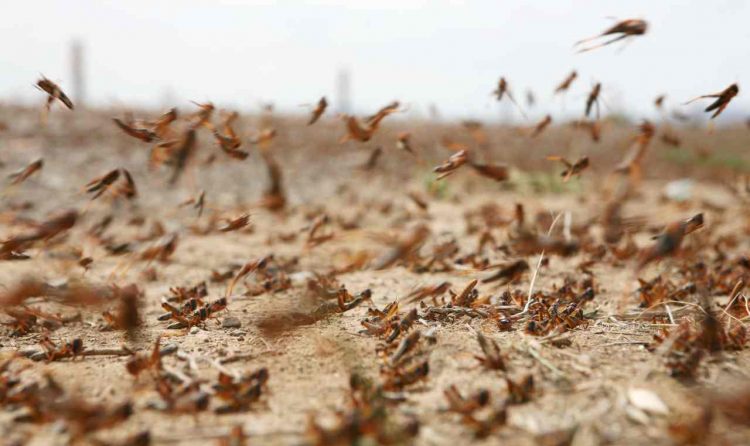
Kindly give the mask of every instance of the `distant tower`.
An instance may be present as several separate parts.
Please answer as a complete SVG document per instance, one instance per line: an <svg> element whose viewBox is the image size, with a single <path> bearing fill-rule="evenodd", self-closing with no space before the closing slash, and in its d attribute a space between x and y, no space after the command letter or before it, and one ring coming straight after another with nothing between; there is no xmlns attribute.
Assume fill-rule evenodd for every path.
<svg viewBox="0 0 750 446"><path fill-rule="evenodd" d="M337 75L336 81L337 103L337 110L339 113L348 114L351 112L351 88L350 75L348 69L340 69Z"/></svg>
<svg viewBox="0 0 750 446"><path fill-rule="evenodd" d="M70 56L73 100L78 107L83 107L85 104L85 88L84 65L84 50L81 41L76 39L71 42L71 52Z"/></svg>

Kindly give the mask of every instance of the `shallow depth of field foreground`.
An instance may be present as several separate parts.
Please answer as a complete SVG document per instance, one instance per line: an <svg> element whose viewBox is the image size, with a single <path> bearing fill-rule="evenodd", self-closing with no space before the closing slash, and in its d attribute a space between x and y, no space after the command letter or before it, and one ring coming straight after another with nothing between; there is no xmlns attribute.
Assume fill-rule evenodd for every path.
<svg viewBox="0 0 750 446"><path fill-rule="evenodd" d="M330 96L299 98L306 106L291 113L268 104L237 109L201 97L162 108L114 104L84 107L57 76L32 78L35 103L0 102L0 426L4 444L185 445L510 444L514 445L747 444L750 440L750 355L747 350L750 315L750 131L741 118L741 88L731 76L714 91L695 90L700 107L663 95L643 105L659 116L612 112L606 103L609 85L589 81L597 72L578 73L560 66L558 79L534 100L500 72L485 93L516 120L413 114L409 103L390 96L364 111L344 113ZM576 43L581 59L616 50L621 40L647 46L651 23L641 18L600 25L603 35ZM552 94L566 96L568 111L559 116L535 111ZM616 57L638 59L631 46Z"/></svg>

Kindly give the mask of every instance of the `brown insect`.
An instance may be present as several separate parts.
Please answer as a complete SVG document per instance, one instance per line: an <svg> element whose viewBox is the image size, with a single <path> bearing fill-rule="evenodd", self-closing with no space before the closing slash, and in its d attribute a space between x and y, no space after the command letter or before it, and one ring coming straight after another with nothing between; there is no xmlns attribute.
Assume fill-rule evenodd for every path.
<svg viewBox="0 0 750 446"><path fill-rule="evenodd" d="M136 127L132 125L127 124L121 120L117 118L112 118L113 122L124 132L128 135L132 137L140 140L144 142L151 142L159 138L157 134L149 129Z"/></svg>
<svg viewBox="0 0 750 446"><path fill-rule="evenodd" d="M413 291L408 295L404 298L404 302L410 303L411 302L417 302L429 297L435 299L449 290L452 285L450 282L442 282L436 285L421 287Z"/></svg>
<svg viewBox="0 0 750 446"><path fill-rule="evenodd" d="M171 163L173 160L182 140L181 138L173 138L158 143L151 148L149 159L149 168L153 170L164 164Z"/></svg>
<svg viewBox="0 0 750 446"><path fill-rule="evenodd" d="M469 165L476 172L482 176L492 179L496 181L506 181L509 177L509 173L508 166L504 164L494 164L480 163L472 161L469 161Z"/></svg>
<svg viewBox="0 0 750 446"><path fill-rule="evenodd" d="M440 165L435 167L433 171L440 174L437 178L439 180L444 178L450 175L455 172L458 168L465 164L468 160L468 152L465 150L460 150L449 157L447 161Z"/></svg>
<svg viewBox="0 0 750 446"><path fill-rule="evenodd" d="M321 233L321 229L332 221L326 213L315 218L307 229L307 233L306 246L311 247L317 246L333 238L334 234L330 231L326 233Z"/></svg>
<svg viewBox="0 0 750 446"><path fill-rule="evenodd" d="M638 265L639 269L651 262L675 254L679 249L683 239L687 235L699 229L703 226L704 222L703 214L700 213L686 220L672 223L666 227L663 233L655 237L656 241L654 245L641 252Z"/></svg>
<svg viewBox="0 0 750 446"><path fill-rule="evenodd" d="M487 437L499 428L503 426L507 423L507 408L505 404L503 404L496 407L493 407L490 413L484 418L478 418L472 415L465 415L463 418L463 424L472 430L475 438L481 439Z"/></svg>
<svg viewBox="0 0 750 446"><path fill-rule="evenodd" d="M212 302L208 303L197 309L191 314L187 314L189 306L183 305L183 308L177 313L170 309L170 318L176 321L176 322L166 327L169 329L176 329L189 328L201 324L222 310L226 309L228 302L227 297L222 297ZM163 308L169 308L168 303L162 302ZM195 299L187 302L194 306Z"/></svg>
<svg viewBox="0 0 750 446"><path fill-rule="evenodd" d="M83 352L84 348L82 340L78 338L72 340L59 347L49 339L48 335L44 335L41 340L40 343L45 351L45 359L50 362L66 358L76 358Z"/></svg>
<svg viewBox="0 0 750 446"><path fill-rule="evenodd" d="M598 120L600 114L599 97L601 90L601 83L596 83L591 91L588 96L586 101L585 112L585 117L588 117L594 105L596 106L596 115Z"/></svg>
<svg viewBox="0 0 750 446"><path fill-rule="evenodd" d="M127 401L110 407L100 404L89 403L76 397L67 396L50 402L45 401L42 405L42 412L47 412L45 415L51 418L56 418L65 422L71 437L71 443L79 443L87 433L114 427L126 421L133 413L133 404Z"/></svg>
<svg viewBox="0 0 750 446"><path fill-rule="evenodd" d="M574 70L556 87L554 92L555 94L568 91L568 90L578 75L576 70Z"/></svg>
<svg viewBox="0 0 750 446"><path fill-rule="evenodd" d="M199 128L204 127L211 131L215 128L211 122L211 118L216 107L210 102L203 104L191 101L200 108L195 114L194 117L194 122L191 127L194 130Z"/></svg>
<svg viewBox="0 0 750 446"><path fill-rule="evenodd" d="M33 280L24 280L19 284L0 294L0 307L22 305L28 298L43 296L47 299L67 305L76 306L101 305L108 297L108 291L104 289L80 284L71 284L64 286L53 286L46 283Z"/></svg>
<svg viewBox="0 0 750 446"><path fill-rule="evenodd" d="M399 324L397 323L399 315L399 303L395 301L385 306L382 310L375 308L368 309L368 315L372 316L360 321L365 328L365 332L371 335L382 336L388 335L389 337L393 336L392 341L396 339L401 332L396 333ZM391 331L390 335L387 334Z"/></svg>
<svg viewBox="0 0 750 446"><path fill-rule="evenodd" d="M410 140L411 134L408 132L400 132L397 136L397 149L404 150L414 155L415 153L411 145Z"/></svg>
<svg viewBox="0 0 750 446"><path fill-rule="evenodd" d="M262 395L269 377L268 369L262 368L241 377L235 378L223 373L219 373L218 383L213 386L216 397L227 403L225 405L217 408L214 412L221 414L232 413L249 410L252 404L258 401Z"/></svg>
<svg viewBox="0 0 750 446"><path fill-rule="evenodd" d="M165 379L159 379L156 384L156 389L162 400L159 405L154 405L154 408L173 414L192 414L204 411L208 409L210 402L210 395L202 391L198 382L192 382L175 389L171 383Z"/></svg>
<svg viewBox="0 0 750 446"><path fill-rule="evenodd" d="M490 393L484 389L479 390L476 394L469 397L464 397L458 390L455 385L452 385L443 392L448 402L449 407L448 408L449 411L464 415L468 415L485 406L490 402Z"/></svg>
<svg viewBox="0 0 750 446"><path fill-rule="evenodd" d="M120 173L120 169L115 169L111 171L100 177L96 178L85 185L86 192L94 194L90 200L94 200L100 196L109 189L112 184L119 179Z"/></svg>
<svg viewBox="0 0 750 446"><path fill-rule="evenodd" d="M185 169L194 151L196 139L196 132L194 128L190 128L184 135L181 141L176 146L173 171L172 175L169 181L170 184L175 184Z"/></svg>
<svg viewBox="0 0 750 446"><path fill-rule="evenodd" d="M352 309L358 306L365 301L371 301L372 292L368 289L366 289L354 297L345 289L341 289L337 294L337 302L338 310L343 313ZM326 306L322 307L326 309Z"/></svg>
<svg viewBox="0 0 750 446"><path fill-rule="evenodd" d="M675 147L679 147L682 142L680 138L675 133L669 132L665 130L660 137L661 141L666 144Z"/></svg>
<svg viewBox="0 0 750 446"><path fill-rule="evenodd" d="M482 283L488 283L500 280L500 286L516 281L523 273L529 270L529 264L524 260L518 260L506 266L504 266L498 271L490 276L482 279Z"/></svg>
<svg viewBox="0 0 750 446"><path fill-rule="evenodd" d="M458 295L451 291L452 296L451 303L454 305L462 307L467 307L471 305L478 295L478 292L475 288L478 283L478 279L474 279L470 281Z"/></svg>
<svg viewBox="0 0 750 446"><path fill-rule="evenodd" d="M397 100L383 107L375 114L369 117L362 124L355 116L343 116L346 122L347 134L339 140L341 144L350 140L354 140L362 142L366 142L370 140L384 118L389 115L397 111L400 104Z"/></svg>
<svg viewBox="0 0 750 446"><path fill-rule="evenodd" d="M34 312L22 307L20 308L5 308L4 313L13 319L8 322L1 323L10 327L13 329L11 336L22 336L32 331L37 325L38 318Z"/></svg>
<svg viewBox="0 0 750 446"><path fill-rule="evenodd" d="M523 110L518 103L517 103L509 89L509 85L507 81L504 77L501 77L498 82L496 89L492 93L496 98L498 102L502 101L503 97L507 96L510 101L514 104L519 111L525 118L526 116Z"/></svg>
<svg viewBox="0 0 750 446"><path fill-rule="evenodd" d="M188 316L197 310L199 305L202 305L202 297L191 297L182 302L181 306L178 307L174 305L167 300L162 300L161 304L161 308L168 312L161 315L156 319L162 321L166 321L172 319L177 319L180 317L186 317Z"/></svg>
<svg viewBox="0 0 750 446"><path fill-rule="evenodd" d="M324 428L316 422L315 417L311 415L308 420L307 434L307 443L317 446L363 444L367 443L388 445L405 444L412 444L419 431L419 423L413 418L405 422L395 422L391 415L389 406L392 400L386 397L385 392L377 391L374 384L356 374L352 374L350 378L350 408L337 414L337 423L329 428Z"/></svg>
<svg viewBox="0 0 750 446"><path fill-rule="evenodd" d="M414 191L410 191L406 194L418 208L425 211L428 210L429 205L425 198L416 192Z"/></svg>
<svg viewBox="0 0 750 446"><path fill-rule="evenodd" d="M151 370L156 374L160 373L162 369L161 356L162 358L160 337L158 336L150 353L151 354L137 353L132 353L131 357L126 363L126 368L129 373L137 378L144 370Z"/></svg>
<svg viewBox="0 0 750 446"><path fill-rule="evenodd" d="M223 130L224 134L222 134L216 129L213 130L213 134L219 146L226 154L235 159L244 160L250 155L247 151L238 150L242 143L240 138L237 136L232 127L232 123L238 116L237 112L233 112L228 114L223 123Z"/></svg>
<svg viewBox="0 0 750 446"><path fill-rule="evenodd" d="M170 125L177 119L178 113L176 108L172 108L160 116L157 120L150 123L154 133L161 139L168 139L171 135Z"/></svg>
<svg viewBox="0 0 750 446"><path fill-rule="evenodd" d="M35 242L49 240L74 226L78 218L78 212L75 210L68 210L60 213L56 216L47 221L37 225L34 231L28 234L16 236L4 241L0 247L0 258L3 258L12 253L22 251L27 248Z"/></svg>
<svg viewBox="0 0 750 446"><path fill-rule="evenodd" d="M273 128L264 128L258 133L256 137L252 139L251 143L260 145L262 149L266 149L272 140L277 136L277 131Z"/></svg>
<svg viewBox="0 0 750 446"><path fill-rule="evenodd" d="M385 252L379 257L373 261L372 268L376 270L386 269L398 261L409 257L415 254L426 240L430 233L430 231L427 226L420 224L413 229L405 238L399 241L396 245Z"/></svg>
<svg viewBox="0 0 750 446"><path fill-rule="evenodd" d="M530 136L533 138L537 136L543 132L551 123L552 119L551 115L548 114L535 126Z"/></svg>
<svg viewBox="0 0 750 446"><path fill-rule="evenodd" d="M246 213L234 219L230 220L223 226L217 229L221 232L226 232L235 231L243 228L250 223L250 214Z"/></svg>
<svg viewBox="0 0 750 446"><path fill-rule="evenodd" d="M270 152L262 151L261 154L267 168L269 179L268 185L265 189L261 204L268 209L274 211L281 211L286 205L286 197L282 181L282 172L280 167L276 160L271 156Z"/></svg>
<svg viewBox="0 0 750 446"><path fill-rule="evenodd" d="M506 94L512 101L512 95L508 89L508 84L505 78L501 77L498 82L496 89L492 92L496 97L497 101L501 101Z"/></svg>
<svg viewBox="0 0 750 446"><path fill-rule="evenodd" d="M639 19L628 19L617 23L600 34L576 42L574 46L578 46L602 37L620 34L617 37L592 46L580 49L578 52L585 52L612 44L616 42L627 38L644 35L648 29L648 25L646 21Z"/></svg>
<svg viewBox="0 0 750 446"><path fill-rule="evenodd" d="M202 215L204 209L205 203L205 190L201 190L197 197L193 197L183 202L178 206L182 207L185 206L192 205L192 207L198 211L198 218Z"/></svg>
<svg viewBox="0 0 750 446"><path fill-rule="evenodd" d="M123 196L128 199L132 199L136 198L138 194L136 186L134 181L130 173L127 169L121 168L122 176L123 174L124 183L119 186L115 192L115 194L119 196Z"/></svg>
<svg viewBox="0 0 750 446"><path fill-rule="evenodd" d="M401 320L398 324L391 324L392 330L386 339L386 342L390 343L396 340L398 336L409 331L413 325L420 317L418 312L416 308L412 308Z"/></svg>
<svg viewBox="0 0 750 446"><path fill-rule="evenodd" d="M253 272L265 269L270 259L269 257L263 257L263 258L251 261L242 266L228 285L226 293L227 296L231 295L234 288L237 282L244 277Z"/></svg>
<svg viewBox="0 0 750 446"><path fill-rule="evenodd" d="M567 182L575 175L579 175L584 170L589 167L589 159L586 155L581 157L573 163L571 163L561 156L551 155L546 157L547 160L558 161L564 164L567 168L560 174L563 178L563 182Z"/></svg>
<svg viewBox="0 0 750 446"><path fill-rule="evenodd" d="M153 246L148 248L141 252L140 259L150 261L157 259L162 262L167 262L178 246L179 236L176 232L164 237Z"/></svg>
<svg viewBox="0 0 750 446"><path fill-rule="evenodd" d="M396 350L393 354L389 359L389 362L392 366L397 364L404 356L415 348L419 341L422 333L418 331L414 331L408 336L404 338L398 346Z"/></svg>
<svg viewBox="0 0 750 446"><path fill-rule="evenodd" d="M311 113L311 117L307 124L309 126L313 124L318 121L318 119L322 116L326 109L328 105L325 95L319 99L319 100L316 106Z"/></svg>
<svg viewBox="0 0 750 446"><path fill-rule="evenodd" d="M699 99L708 98L715 98L717 99L704 110L706 112L715 111L711 117L713 119L723 112L733 98L739 93L739 89L738 84L734 83L721 92L713 94L703 95L686 102L685 104L691 103Z"/></svg>
<svg viewBox="0 0 750 446"><path fill-rule="evenodd" d="M629 174L634 181L639 181L641 176L641 164L648 148L657 129L649 121L645 121L639 126L640 134L636 137L632 147L621 162L616 165L614 171L621 173Z"/></svg>
<svg viewBox="0 0 750 446"><path fill-rule="evenodd" d="M370 140L375 130L371 127L365 127L353 116L346 117L347 135L341 138L340 142L342 143L350 140L354 140L362 142L366 142Z"/></svg>
<svg viewBox="0 0 750 446"><path fill-rule="evenodd" d="M28 165L24 168L16 172L10 174L9 177L11 180L11 184L18 184L26 180L32 175L37 172L41 171L44 164L43 159L39 158Z"/></svg>
<svg viewBox="0 0 750 446"><path fill-rule="evenodd" d="M428 361L424 360L413 365L405 369L399 370L389 377L383 385L386 390L399 390L416 383L427 379L430 370Z"/></svg>
<svg viewBox="0 0 750 446"><path fill-rule="evenodd" d="M485 368L492 370L500 370L505 371L506 369L505 363L499 347L494 340L486 338L481 332L477 332L477 340L484 355L485 356L474 356Z"/></svg>
<svg viewBox="0 0 750 446"><path fill-rule="evenodd" d="M657 109L661 110L663 106L663 104L666 98L666 95L660 95L656 97L654 101L654 105Z"/></svg>
<svg viewBox="0 0 750 446"><path fill-rule="evenodd" d="M104 312L103 316L110 329L125 330L132 334L132 331L139 326L141 322L139 314L139 303L142 293L134 283L125 287L115 289L115 298L119 304L116 313Z"/></svg>
<svg viewBox="0 0 750 446"><path fill-rule="evenodd" d="M372 151L367 160L360 168L361 170L368 171L373 170L376 166L378 161L382 155L383 151L382 147L378 146Z"/></svg>
<svg viewBox="0 0 750 446"><path fill-rule="evenodd" d="M393 101L380 109L374 114L366 118L365 122L369 125L371 125L375 122L379 122L385 117L389 115L398 111L400 105L400 101Z"/></svg>
<svg viewBox="0 0 750 446"><path fill-rule="evenodd" d="M590 136L592 141L596 142L600 141L601 137L601 124L596 120L591 121L585 120L578 120L573 122L570 124L576 128L588 130Z"/></svg>
<svg viewBox="0 0 750 446"><path fill-rule="evenodd" d="M535 385L534 384L533 375L525 375L520 381L515 381L508 377L505 378L508 392L507 404L522 404L531 400L534 394Z"/></svg>
<svg viewBox="0 0 750 446"><path fill-rule="evenodd" d="M63 103L68 109L73 110L74 108L74 104L58 85L45 77L43 77L35 83L38 88L48 94L46 108L49 109L53 101L56 99Z"/></svg>

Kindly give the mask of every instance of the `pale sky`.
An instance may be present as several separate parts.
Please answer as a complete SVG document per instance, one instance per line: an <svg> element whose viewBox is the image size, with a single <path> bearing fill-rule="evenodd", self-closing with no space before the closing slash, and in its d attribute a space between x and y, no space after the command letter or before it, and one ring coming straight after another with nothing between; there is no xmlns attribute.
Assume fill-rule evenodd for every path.
<svg viewBox="0 0 750 446"><path fill-rule="evenodd" d="M281 110L304 111L298 104L315 101L323 94L335 100L334 80L340 67L348 67L352 78L352 101L357 111L368 112L396 98L423 112L431 102L447 117L495 117L500 107L488 95L501 75L506 77L519 100L530 87L541 103L535 113L580 113L585 95L595 81L603 82L603 96L610 109L627 109L636 119L653 113L652 101L657 94L667 93L670 108L700 94L714 93L737 81L742 91L727 110L740 114L750 109L750 82L750 2L727 0L704 1L606 0L561 1L335 0L302 1L132 0L27 0L15 2L5 0L0 8L0 100L42 101L32 85L40 73L60 83L65 90L72 90L68 58L71 39L80 38L85 45L88 102L161 106L169 94L178 106L188 108L187 100L213 100L218 106L255 110L261 101L272 101ZM574 54L573 42L604 30L613 23L611 18L643 18L649 22L649 32L626 45L616 44L590 53ZM580 74L566 100L552 98L552 89L574 68ZM681 108L688 113L700 110L700 105Z"/></svg>

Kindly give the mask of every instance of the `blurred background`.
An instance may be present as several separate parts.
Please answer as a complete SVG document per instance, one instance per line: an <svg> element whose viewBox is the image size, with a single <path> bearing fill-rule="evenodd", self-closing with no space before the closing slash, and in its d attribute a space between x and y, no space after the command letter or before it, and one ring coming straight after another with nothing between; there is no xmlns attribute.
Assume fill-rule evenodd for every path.
<svg viewBox="0 0 750 446"><path fill-rule="evenodd" d="M750 68L749 2L737 1L604 1L600 0L512 2L508 1L329 0L305 1L199 0L167 1L36 0L4 4L0 34L4 49L0 52L0 101L35 105L43 100L32 84L42 74L59 83L79 105L161 107L186 104L187 100L212 101L221 107L252 111L271 101L279 111L303 114L309 110L300 106L328 95L337 111L369 113L395 98L408 105L412 116L427 116L431 109L448 118L522 119L506 101L498 104L490 94L500 75L507 77L513 94L525 105L526 91L532 91L537 102L528 115L581 116L585 96L595 82L603 82L603 114L622 114L634 119L654 117L653 99L666 93L668 106L697 116L706 104L681 105L696 95L718 92L733 82L745 85L742 74ZM649 21L648 35L588 53L576 54L571 45L578 40L599 33L621 18L643 18ZM718 121L725 124L745 119L750 101L742 91ZM552 95L554 87L574 68L580 76L566 97Z"/></svg>

